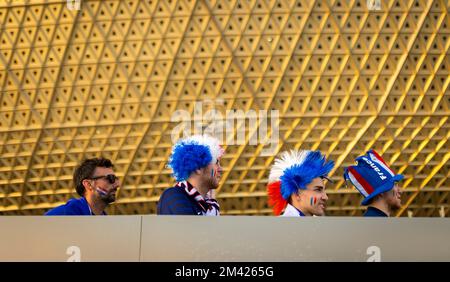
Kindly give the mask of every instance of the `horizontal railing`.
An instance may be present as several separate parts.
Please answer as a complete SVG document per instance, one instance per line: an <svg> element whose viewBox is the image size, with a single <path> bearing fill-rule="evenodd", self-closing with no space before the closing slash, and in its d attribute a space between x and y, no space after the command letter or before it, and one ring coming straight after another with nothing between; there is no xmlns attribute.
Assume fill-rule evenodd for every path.
<svg viewBox="0 0 450 282"><path fill-rule="evenodd" d="M64 217L22 216L0 216L0 261L136 261L165 262L169 261L218 262L333 261L450 261L450 218L363 218L325 217L301 218L234 216L211 217L174 216L146 216Z"/></svg>

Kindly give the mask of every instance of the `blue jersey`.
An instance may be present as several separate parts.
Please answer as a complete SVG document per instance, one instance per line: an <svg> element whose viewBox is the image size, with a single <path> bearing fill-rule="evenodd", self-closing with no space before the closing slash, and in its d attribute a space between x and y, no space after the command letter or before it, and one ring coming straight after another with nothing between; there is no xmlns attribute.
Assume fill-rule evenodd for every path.
<svg viewBox="0 0 450 282"><path fill-rule="evenodd" d="M203 215L202 209L196 201L188 196L186 192L182 188L178 187L173 187L164 191L161 196L158 203L157 208L157 214L160 215Z"/></svg>
<svg viewBox="0 0 450 282"><path fill-rule="evenodd" d="M364 217L387 217L389 216L382 211L376 208L369 206L367 210L364 215Z"/></svg>
<svg viewBox="0 0 450 282"><path fill-rule="evenodd" d="M54 216L61 215L94 215L91 210L87 201L83 196L82 198L76 199L70 199L66 204L56 207L44 214L46 215L56 215ZM105 211L102 215L106 215Z"/></svg>

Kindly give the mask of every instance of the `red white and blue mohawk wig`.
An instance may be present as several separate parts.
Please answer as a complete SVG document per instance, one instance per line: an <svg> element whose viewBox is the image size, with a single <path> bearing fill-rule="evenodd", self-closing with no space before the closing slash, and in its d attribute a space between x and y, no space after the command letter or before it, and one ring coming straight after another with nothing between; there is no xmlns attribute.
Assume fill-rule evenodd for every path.
<svg viewBox="0 0 450 282"><path fill-rule="evenodd" d="M274 215L280 215L283 210L286 206L290 197L293 193L297 193L299 189L305 190L308 184L318 177L327 178L328 174L334 166L334 161L327 161L325 157L320 151L300 150L290 150L281 153L280 157L276 159L274 164L271 169L268 184L268 191L269 205L273 207Z"/></svg>
<svg viewBox="0 0 450 282"><path fill-rule="evenodd" d="M196 170L207 166L211 163L216 163L218 159L220 159L224 153L224 151L220 144L219 140L208 135L195 135L180 140L173 146L171 155L168 166L173 170L173 175L177 182L183 181L188 179L192 172Z"/></svg>

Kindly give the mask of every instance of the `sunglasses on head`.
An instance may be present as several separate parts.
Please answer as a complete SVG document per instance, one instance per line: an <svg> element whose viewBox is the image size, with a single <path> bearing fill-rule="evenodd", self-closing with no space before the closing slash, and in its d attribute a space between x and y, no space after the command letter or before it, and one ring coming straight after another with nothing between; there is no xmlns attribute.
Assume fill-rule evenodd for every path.
<svg viewBox="0 0 450 282"><path fill-rule="evenodd" d="M99 176L95 176L89 179L94 180L105 178L110 184L114 184L119 178L115 175L113 174L109 174L107 175Z"/></svg>

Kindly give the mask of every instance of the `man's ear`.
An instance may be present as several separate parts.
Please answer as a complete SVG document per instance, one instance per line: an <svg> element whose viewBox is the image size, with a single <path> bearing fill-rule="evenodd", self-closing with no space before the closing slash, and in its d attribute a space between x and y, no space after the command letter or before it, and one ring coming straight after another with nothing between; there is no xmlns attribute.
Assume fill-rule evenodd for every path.
<svg viewBox="0 0 450 282"><path fill-rule="evenodd" d="M387 192L385 192L378 195L373 198L373 201L377 201L387 197L389 195L386 193L389 193L389 191Z"/></svg>
<svg viewBox="0 0 450 282"><path fill-rule="evenodd" d="M89 180L88 179L84 179L82 182L82 184L87 192L88 189L92 189L93 188Z"/></svg>
<svg viewBox="0 0 450 282"><path fill-rule="evenodd" d="M299 189L298 191L292 194L291 196L294 198L295 198L296 201L300 201L301 199L301 193Z"/></svg>

